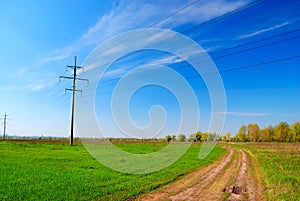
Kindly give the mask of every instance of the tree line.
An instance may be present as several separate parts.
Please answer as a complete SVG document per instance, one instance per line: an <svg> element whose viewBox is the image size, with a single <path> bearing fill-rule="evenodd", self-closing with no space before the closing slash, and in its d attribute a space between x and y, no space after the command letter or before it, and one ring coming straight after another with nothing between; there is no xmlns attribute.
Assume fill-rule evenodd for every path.
<svg viewBox="0 0 300 201"><path fill-rule="evenodd" d="M286 122L281 122L274 126L271 125L267 127L260 129L260 127L256 124L250 124L247 126L245 125L241 126L238 132L232 141L245 142L251 141L256 142L300 142L300 122L295 122L294 124L290 125Z"/></svg>
<svg viewBox="0 0 300 201"><path fill-rule="evenodd" d="M290 125L286 122L281 122L274 126L271 125L267 127L261 129L257 123L251 123L247 125L242 125L238 131L235 136L231 136L231 133L227 132L226 134L222 136L216 133L204 132L198 131L194 133L187 137L183 134L179 134L178 136L172 135L167 135L165 140L169 142L171 141L186 142L184 141L195 142L215 141L232 142L300 142L300 121L294 123Z"/></svg>

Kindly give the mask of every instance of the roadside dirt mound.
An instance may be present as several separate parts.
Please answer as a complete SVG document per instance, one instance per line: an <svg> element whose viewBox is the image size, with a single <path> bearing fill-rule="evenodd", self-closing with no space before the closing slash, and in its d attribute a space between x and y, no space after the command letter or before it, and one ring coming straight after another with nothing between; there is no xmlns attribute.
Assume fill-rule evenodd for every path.
<svg viewBox="0 0 300 201"><path fill-rule="evenodd" d="M214 163L189 174L178 180L151 193L140 196L136 200L150 201L155 200L159 201L164 200L180 201L182 200L187 201L206 200L204 201L217 200L240 201L238 200L260 201L264 200L263 195L262 186L260 183L260 175L255 170L255 168L249 168L249 164L256 166L255 165L255 160L251 158L250 163L248 158L251 157L251 153L246 154L243 150L237 150L227 146L228 151L227 155ZM258 190L255 188L261 188Z"/></svg>

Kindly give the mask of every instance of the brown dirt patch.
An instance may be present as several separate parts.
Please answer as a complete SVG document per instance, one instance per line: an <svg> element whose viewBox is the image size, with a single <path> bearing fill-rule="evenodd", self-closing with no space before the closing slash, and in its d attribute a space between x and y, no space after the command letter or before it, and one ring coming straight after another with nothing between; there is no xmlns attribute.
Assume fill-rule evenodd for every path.
<svg viewBox="0 0 300 201"><path fill-rule="evenodd" d="M136 198L136 200L152 201L158 200L187 201L206 200L204 201L213 200L228 200L232 201L247 200L252 201L260 200L258 201L264 200L261 182L260 175L257 169L256 162L252 157L252 153L239 150L240 151L227 146L228 154L214 163L204 168L199 169L166 186L149 193ZM252 168L248 168L250 164Z"/></svg>

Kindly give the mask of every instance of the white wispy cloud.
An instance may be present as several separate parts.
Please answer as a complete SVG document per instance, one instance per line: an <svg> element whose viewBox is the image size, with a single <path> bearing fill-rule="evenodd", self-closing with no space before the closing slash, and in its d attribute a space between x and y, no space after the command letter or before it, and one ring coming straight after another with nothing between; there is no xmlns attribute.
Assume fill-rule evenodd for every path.
<svg viewBox="0 0 300 201"><path fill-rule="evenodd" d="M269 27L258 30L255 31L250 33L244 34L241 35L236 38L238 39L244 39L256 36L261 34L267 32L283 27L290 24L290 22L285 22L280 24L279 24Z"/></svg>
<svg viewBox="0 0 300 201"><path fill-rule="evenodd" d="M12 76L12 79L17 79L23 76L24 76L24 74L28 72L28 67L22 67L16 71Z"/></svg>
<svg viewBox="0 0 300 201"><path fill-rule="evenodd" d="M92 26L76 40L70 44L66 46L54 49L36 60L29 66L23 68L17 71L15 76L21 76L35 68L47 66L51 63L54 67L56 62L60 62L65 60L74 55L84 55L108 39L122 33L132 30L146 28L155 22L165 19L154 26L155 28L173 29L186 23L195 24L201 23L231 11L247 4L249 1L245 0L236 2L231 2L223 0L205 1L201 1L177 13L169 18L164 18L191 2L184 2L180 0L174 0L172 3L164 1L149 2L135 1L129 1L123 0L119 3L114 5L112 9L100 16L93 26ZM85 70L87 71L111 61L111 58L122 51L129 45L133 46L139 43L143 43L145 45L159 42L163 37L159 33L157 34L145 36L143 40L141 38L135 41L135 43L129 44L122 43L110 49L106 49L101 56L105 56L105 60L103 60L101 64L90 64ZM167 58L153 58L150 64L164 64L177 63L188 58L165 57ZM25 88L26 90L37 91L47 87L45 84L28 84ZM114 70L113 72L109 72L106 76L115 77L124 73L129 68L125 68L120 70Z"/></svg>
<svg viewBox="0 0 300 201"><path fill-rule="evenodd" d="M177 56L173 55L170 55L172 56L169 56L161 58L151 60L148 64L155 65L153 64L157 65L170 64L179 63L185 60L183 60L183 59Z"/></svg>
<svg viewBox="0 0 300 201"><path fill-rule="evenodd" d="M224 115L239 116L255 117L263 116L267 116L272 114L271 113L255 112L216 112L215 115Z"/></svg>
<svg viewBox="0 0 300 201"><path fill-rule="evenodd" d="M0 87L0 91L4 91L5 92L17 89L19 87L17 85L13 84L9 85L3 86Z"/></svg>
<svg viewBox="0 0 300 201"><path fill-rule="evenodd" d="M293 114L282 114L283 117L292 117L296 115Z"/></svg>
<svg viewBox="0 0 300 201"><path fill-rule="evenodd" d="M181 25L187 23L192 23L197 24L211 19L227 13L243 6L247 4L249 2L244 0L242 1L233 1L217 0L215 1L202 1L179 12L178 12L174 18L169 18L160 23L159 22L160 27L169 27L173 28ZM178 8L173 10L173 12L178 9Z"/></svg>
<svg viewBox="0 0 300 201"><path fill-rule="evenodd" d="M91 27L77 40L65 47L59 48L53 51L47 56L37 61L38 64L42 64L46 62L51 62L64 59L86 48L95 47L99 44L107 39L116 35L133 29L146 28L155 22L157 22L191 2L183 2L179 0L175 0L171 3L162 1L154 2L130 1L122 1L118 4L115 4L109 12L99 17L96 23ZM172 29L177 27L186 23L190 23L194 24L204 22L218 16L225 14L242 6L246 5L249 1L235 1L231 2L223 0L217 0L213 1L204 1L193 5L179 12L155 25L155 27Z"/></svg>
<svg viewBox="0 0 300 201"><path fill-rule="evenodd" d="M106 78L113 78L118 77L123 74L124 74L124 73L126 70L126 68L119 68L114 70L108 71L104 74L105 79Z"/></svg>
<svg viewBox="0 0 300 201"><path fill-rule="evenodd" d="M172 56L167 56L160 58L154 59L156 58L151 59L150 61L146 61L141 63L140 62L136 62L132 63L133 62L128 62L124 67L112 70L106 72L104 75L105 78L113 78L118 77L123 74L127 72L129 70L135 67L143 66L148 65L153 65L152 68L154 68L154 65L164 65L178 63L182 62L184 60L174 55L170 55ZM149 69L145 69L148 71L149 71Z"/></svg>
<svg viewBox="0 0 300 201"><path fill-rule="evenodd" d="M69 52L64 52L64 53L63 55L61 51L60 50L58 54L54 54L53 56L49 56L41 58L39 60L38 59L34 65L34 67L42 65L46 63L54 62L57 61L65 59L71 55L71 52L67 53Z"/></svg>
<svg viewBox="0 0 300 201"><path fill-rule="evenodd" d="M43 84L29 84L25 86L24 85L24 89L26 89L32 91L39 91L43 89L45 87L47 87Z"/></svg>

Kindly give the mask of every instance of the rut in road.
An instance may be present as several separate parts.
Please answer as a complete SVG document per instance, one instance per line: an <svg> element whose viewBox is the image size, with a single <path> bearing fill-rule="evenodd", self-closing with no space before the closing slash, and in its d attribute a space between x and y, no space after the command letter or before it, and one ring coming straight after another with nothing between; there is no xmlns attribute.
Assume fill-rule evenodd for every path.
<svg viewBox="0 0 300 201"><path fill-rule="evenodd" d="M230 149L230 153L226 158L226 159L213 169L202 176L196 184L182 192L174 196L172 196L170 197L172 201L189 200L195 200L201 192L201 190L203 190L218 176L221 171L232 159L233 153L233 149Z"/></svg>
<svg viewBox="0 0 300 201"><path fill-rule="evenodd" d="M138 197L137 200L143 200L147 201L154 200L190 201L203 200L227 200L232 201L247 200L251 201L260 200L258 201L264 200L262 193L262 186L260 183L260 175L256 172L250 171L248 158L252 155L241 150L239 151L228 146L229 154L218 161L204 168L199 169L172 183L157 190L157 191ZM255 161L251 157L250 164L255 166ZM260 188L260 190L256 190L256 188Z"/></svg>

